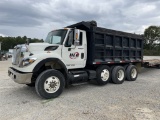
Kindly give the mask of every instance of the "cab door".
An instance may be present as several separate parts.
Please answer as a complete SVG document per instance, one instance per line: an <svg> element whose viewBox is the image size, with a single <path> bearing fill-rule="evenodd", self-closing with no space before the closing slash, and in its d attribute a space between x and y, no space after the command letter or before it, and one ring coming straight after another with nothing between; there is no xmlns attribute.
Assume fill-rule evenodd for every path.
<svg viewBox="0 0 160 120"><path fill-rule="evenodd" d="M79 37L78 35L79 39L79 42L76 46L75 43L74 37L75 35L74 31L75 32L73 29L69 31L68 34L68 35L64 43L62 50L62 58L64 62L68 69L84 68L86 63L86 46L85 48L86 44L86 41L84 33L86 32L79 30L79 35L78 33Z"/></svg>

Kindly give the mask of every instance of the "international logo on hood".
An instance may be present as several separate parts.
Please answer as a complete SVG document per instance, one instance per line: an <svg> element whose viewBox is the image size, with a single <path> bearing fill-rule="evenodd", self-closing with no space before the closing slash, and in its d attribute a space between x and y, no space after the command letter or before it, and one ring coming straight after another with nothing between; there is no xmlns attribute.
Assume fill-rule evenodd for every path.
<svg viewBox="0 0 160 120"><path fill-rule="evenodd" d="M77 52L73 53L70 53L69 57L72 59L75 59L79 57L79 53Z"/></svg>

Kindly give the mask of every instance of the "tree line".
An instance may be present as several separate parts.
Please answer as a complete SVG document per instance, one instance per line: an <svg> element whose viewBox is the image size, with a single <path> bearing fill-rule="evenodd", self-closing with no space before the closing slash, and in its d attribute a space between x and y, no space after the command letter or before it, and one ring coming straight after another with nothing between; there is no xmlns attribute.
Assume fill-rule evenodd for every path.
<svg viewBox="0 0 160 120"><path fill-rule="evenodd" d="M33 38L27 38L26 36L20 37L22 36L14 37L4 37L0 36L1 48L1 50L8 51L9 49L13 49L17 44L25 44L28 39L30 43L44 42L43 41L43 39L39 39L35 38L31 39Z"/></svg>
<svg viewBox="0 0 160 120"><path fill-rule="evenodd" d="M144 55L149 55L153 56L158 55L160 56L160 26L149 26L146 30L145 28L144 35Z"/></svg>

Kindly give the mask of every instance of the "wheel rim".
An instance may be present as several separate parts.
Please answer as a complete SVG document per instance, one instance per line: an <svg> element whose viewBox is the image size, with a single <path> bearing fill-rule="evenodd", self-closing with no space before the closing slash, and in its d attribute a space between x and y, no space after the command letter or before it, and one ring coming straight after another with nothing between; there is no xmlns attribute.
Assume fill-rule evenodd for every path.
<svg viewBox="0 0 160 120"><path fill-rule="evenodd" d="M108 70L106 69L104 69L101 73L101 78L103 81L107 81L109 78L109 74L110 74Z"/></svg>
<svg viewBox="0 0 160 120"><path fill-rule="evenodd" d="M53 76L52 76L47 79L46 80L44 83L44 88L47 93L55 93L60 87L60 81L57 77Z"/></svg>
<svg viewBox="0 0 160 120"><path fill-rule="evenodd" d="M119 70L118 73L118 80L121 81L124 79L124 71L123 70Z"/></svg>
<svg viewBox="0 0 160 120"><path fill-rule="evenodd" d="M137 74L137 71L134 67L131 71L131 76L132 78L136 78Z"/></svg>

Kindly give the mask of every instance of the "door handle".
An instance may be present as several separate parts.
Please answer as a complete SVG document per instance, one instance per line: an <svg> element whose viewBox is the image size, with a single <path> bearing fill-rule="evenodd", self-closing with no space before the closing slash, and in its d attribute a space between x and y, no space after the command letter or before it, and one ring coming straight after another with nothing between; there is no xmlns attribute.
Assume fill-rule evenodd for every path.
<svg viewBox="0 0 160 120"><path fill-rule="evenodd" d="M71 51L71 48L68 48L68 51Z"/></svg>
<svg viewBox="0 0 160 120"><path fill-rule="evenodd" d="M81 59L85 58L84 57L84 53L81 53Z"/></svg>

